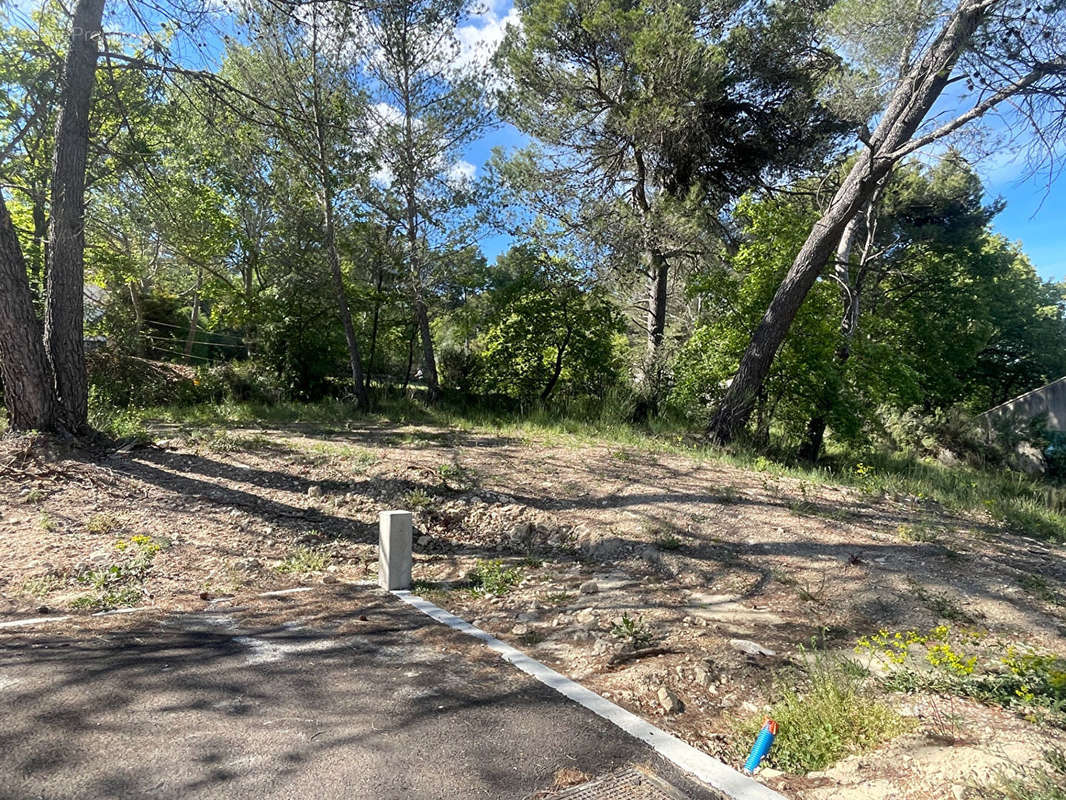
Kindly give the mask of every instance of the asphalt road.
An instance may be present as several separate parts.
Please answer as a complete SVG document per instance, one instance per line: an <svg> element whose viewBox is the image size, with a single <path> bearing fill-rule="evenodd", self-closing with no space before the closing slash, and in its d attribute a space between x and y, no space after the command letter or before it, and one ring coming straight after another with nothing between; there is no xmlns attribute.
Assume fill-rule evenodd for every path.
<svg viewBox="0 0 1066 800"><path fill-rule="evenodd" d="M595 777L630 764L649 766L694 800L712 800L715 796L690 782L640 742L514 669L470 638L455 633L375 589L346 587L281 599L262 599L238 609L221 602L198 614L118 618L0 634L0 798L16 800L35 798L371 798L378 800L409 798L526 798L549 787L558 770L568 768Z"/></svg>

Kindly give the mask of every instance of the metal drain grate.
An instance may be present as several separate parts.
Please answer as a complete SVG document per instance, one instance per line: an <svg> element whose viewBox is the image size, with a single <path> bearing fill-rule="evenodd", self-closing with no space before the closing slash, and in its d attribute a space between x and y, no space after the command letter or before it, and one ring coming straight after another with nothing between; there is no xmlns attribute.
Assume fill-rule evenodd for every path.
<svg viewBox="0 0 1066 800"><path fill-rule="evenodd" d="M687 800L687 798L660 778L644 773L632 768L628 768L577 786L552 796L554 800Z"/></svg>

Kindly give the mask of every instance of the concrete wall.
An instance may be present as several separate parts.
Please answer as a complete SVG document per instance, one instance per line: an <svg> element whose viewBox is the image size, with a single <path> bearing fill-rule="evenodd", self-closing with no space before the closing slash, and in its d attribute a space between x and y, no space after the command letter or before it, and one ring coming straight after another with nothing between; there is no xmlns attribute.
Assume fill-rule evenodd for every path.
<svg viewBox="0 0 1066 800"><path fill-rule="evenodd" d="M985 412L980 416L991 423L1006 416L1014 416L1018 418L1031 419L1042 414L1047 414L1047 430L1052 431L1066 431L1066 376L1038 389L1033 390Z"/></svg>

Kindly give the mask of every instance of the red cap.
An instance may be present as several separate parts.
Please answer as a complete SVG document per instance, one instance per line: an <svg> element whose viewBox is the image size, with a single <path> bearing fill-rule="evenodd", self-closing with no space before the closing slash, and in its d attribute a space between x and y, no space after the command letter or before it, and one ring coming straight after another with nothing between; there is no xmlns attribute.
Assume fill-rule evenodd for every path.
<svg viewBox="0 0 1066 800"><path fill-rule="evenodd" d="M776 736L778 732L778 727L777 722L770 718L766 718L764 722L764 728L768 730L771 734Z"/></svg>

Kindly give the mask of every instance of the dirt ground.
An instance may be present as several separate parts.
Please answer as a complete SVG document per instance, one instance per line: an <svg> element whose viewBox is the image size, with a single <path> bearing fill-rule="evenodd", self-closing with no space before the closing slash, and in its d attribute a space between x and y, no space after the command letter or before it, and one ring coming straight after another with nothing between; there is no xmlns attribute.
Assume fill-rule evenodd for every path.
<svg viewBox="0 0 1066 800"><path fill-rule="evenodd" d="M5 618L71 610L78 614L119 605L151 606L157 612L200 609L206 600L292 586L374 578L378 511L403 507L416 512L415 581L419 592L714 755L736 761L730 740L736 720L757 715L811 644L850 654L858 637L884 629L926 631L946 622L1061 654L1066 653L1066 548L1014 535L986 518L954 516L918 497L878 497L708 461L597 444L415 426L354 424L342 430L297 426L227 431L159 428L155 445L88 452L12 439L0 444L0 614ZM765 771L762 779L790 796L815 800L959 798L1003 765L1031 762L1060 734L1007 710L930 695L892 695L892 702L915 721L912 732L821 772L798 776ZM461 589L473 566L500 558L518 584L499 597ZM634 623L629 643L619 625L623 616Z"/></svg>

